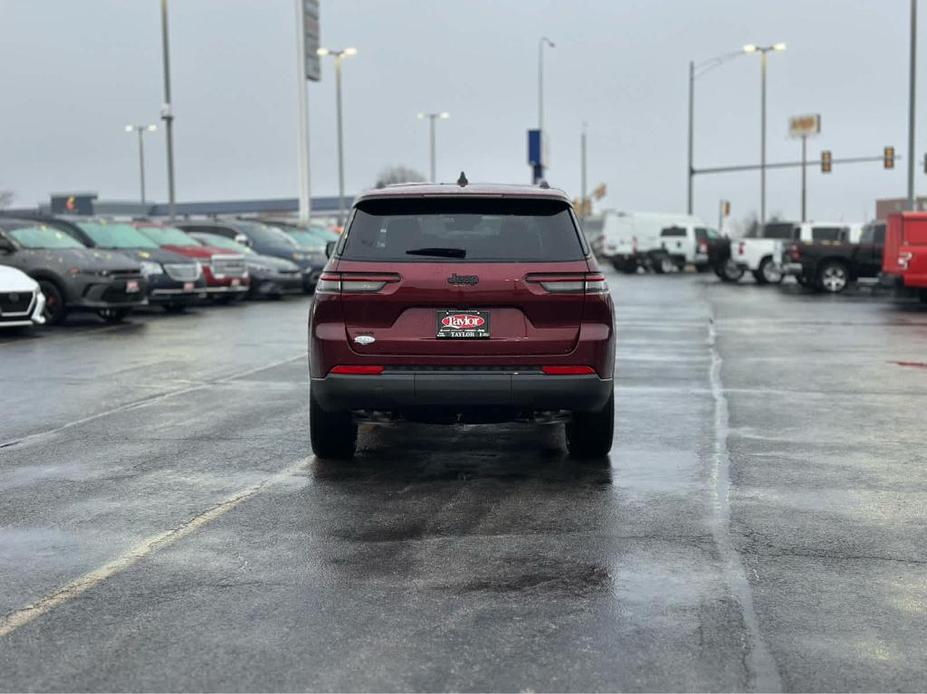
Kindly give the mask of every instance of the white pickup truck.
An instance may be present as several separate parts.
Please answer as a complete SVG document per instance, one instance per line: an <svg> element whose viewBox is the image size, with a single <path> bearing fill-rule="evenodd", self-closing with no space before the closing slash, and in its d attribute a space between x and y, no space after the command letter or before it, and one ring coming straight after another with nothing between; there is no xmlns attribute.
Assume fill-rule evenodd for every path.
<svg viewBox="0 0 927 694"><path fill-rule="evenodd" d="M620 272L635 273L640 266L660 273L674 271L678 266L687 262L699 264L708 263L707 254L701 252L694 229L705 229L705 224L697 218L689 215L637 212L605 211L601 242L596 248L600 257L611 264ZM671 238L666 234L679 234L679 238Z"/></svg>
<svg viewBox="0 0 927 694"><path fill-rule="evenodd" d="M741 269L750 271L758 284L776 284L782 282L785 275L781 265L782 253L790 242L806 242L821 241L858 236L861 225L844 223L812 222L771 222L764 225L759 232L759 236L740 239L732 242L732 259Z"/></svg>

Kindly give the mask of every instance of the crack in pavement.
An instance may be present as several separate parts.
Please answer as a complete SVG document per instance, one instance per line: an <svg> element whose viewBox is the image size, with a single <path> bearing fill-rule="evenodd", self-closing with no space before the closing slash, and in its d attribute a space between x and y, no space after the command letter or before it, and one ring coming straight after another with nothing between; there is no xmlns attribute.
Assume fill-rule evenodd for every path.
<svg viewBox="0 0 927 694"><path fill-rule="evenodd" d="M782 690L782 680L776 664L762 635L754 608L751 587L741 558L734 546L731 537L731 519L730 496L731 491L730 458L727 442L729 434L729 415L728 404L721 378L722 358L718 349L713 307L708 300L709 313L707 345L711 354L710 382L714 405L714 447L711 474L714 518L712 524L712 532L721 560L724 579L732 595L739 603L745 631L744 662L748 677L747 688L756 691L768 692Z"/></svg>

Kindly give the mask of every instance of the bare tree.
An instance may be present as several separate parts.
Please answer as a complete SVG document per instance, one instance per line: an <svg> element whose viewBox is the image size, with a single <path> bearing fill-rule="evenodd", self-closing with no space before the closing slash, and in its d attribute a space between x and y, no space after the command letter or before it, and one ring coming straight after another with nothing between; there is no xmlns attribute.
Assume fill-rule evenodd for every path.
<svg viewBox="0 0 927 694"><path fill-rule="evenodd" d="M375 186L381 188L387 185L399 183L416 182L422 182L426 180L425 176L421 173L413 168L402 165L395 165L383 169L378 176Z"/></svg>
<svg viewBox="0 0 927 694"><path fill-rule="evenodd" d="M4 190L0 190L0 209L5 209L11 204L15 197L14 191Z"/></svg>

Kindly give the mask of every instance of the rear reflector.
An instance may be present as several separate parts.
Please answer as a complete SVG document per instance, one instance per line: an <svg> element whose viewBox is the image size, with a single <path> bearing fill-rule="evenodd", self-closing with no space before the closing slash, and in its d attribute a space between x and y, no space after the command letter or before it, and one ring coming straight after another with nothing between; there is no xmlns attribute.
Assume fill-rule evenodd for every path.
<svg viewBox="0 0 927 694"><path fill-rule="evenodd" d="M330 372L332 374L351 375L377 375L382 374L384 370L384 366L360 365L339 365L332 368Z"/></svg>
<svg viewBox="0 0 927 694"><path fill-rule="evenodd" d="M542 366L542 372L546 375L590 375L595 373L594 369L589 366Z"/></svg>

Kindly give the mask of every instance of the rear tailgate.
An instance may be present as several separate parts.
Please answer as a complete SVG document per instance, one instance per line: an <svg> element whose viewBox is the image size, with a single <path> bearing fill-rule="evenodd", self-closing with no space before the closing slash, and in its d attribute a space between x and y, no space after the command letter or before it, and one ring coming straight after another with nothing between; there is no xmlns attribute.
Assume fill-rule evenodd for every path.
<svg viewBox="0 0 927 694"><path fill-rule="evenodd" d="M586 262L519 264L501 263L490 266L466 263L407 263L402 266L343 261L336 268L343 273L397 272L395 278L376 294L341 294L342 310L349 343L355 353L369 355L400 355L447 356L563 354L571 351L577 342L582 315L584 296L582 292L553 295L543 290L530 276L540 274L585 273L588 268ZM450 315L466 315L473 311L486 323L479 326L490 336L471 339L447 339L438 335L442 320ZM373 337L375 341L357 340L361 336Z"/></svg>
<svg viewBox="0 0 927 694"><path fill-rule="evenodd" d="M477 356L563 355L573 350L578 342L584 303L584 280L591 267L567 202L548 199L456 197L376 199L360 203L330 274L341 282L341 308L349 345L355 354L448 359ZM352 278L385 277L382 287L372 292L352 292Z"/></svg>

